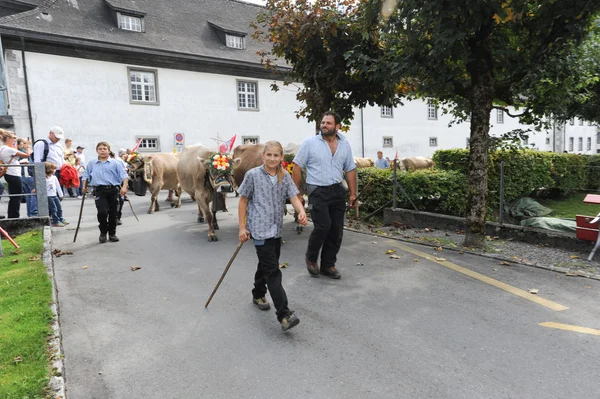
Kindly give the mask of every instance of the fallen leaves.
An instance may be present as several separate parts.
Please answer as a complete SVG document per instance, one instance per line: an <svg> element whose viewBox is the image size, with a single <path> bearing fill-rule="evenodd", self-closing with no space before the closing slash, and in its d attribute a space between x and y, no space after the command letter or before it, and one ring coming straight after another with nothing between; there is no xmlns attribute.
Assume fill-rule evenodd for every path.
<svg viewBox="0 0 600 399"><path fill-rule="evenodd" d="M364 266L364 264L360 262L356 263L357 266Z"/></svg>
<svg viewBox="0 0 600 399"><path fill-rule="evenodd" d="M566 273L565 276L578 276L578 273L576 272L570 271Z"/></svg>
<svg viewBox="0 0 600 399"><path fill-rule="evenodd" d="M397 251L393 249L390 249L386 251L385 250L385 254L395 254Z"/></svg>
<svg viewBox="0 0 600 399"><path fill-rule="evenodd" d="M17 259L12 259L11 262L13 263L17 263L20 261Z"/></svg>
<svg viewBox="0 0 600 399"><path fill-rule="evenodd" d="M581 258L577 255L570 255L569 258L572 259L579 259Z"/></svg>
<svg viewBox="0 0 600 399"><path fill-rule="evenodd" d="M31 261L35 261L39 260L39 257L35 256L31 257L29 257L28 260Z"/></svg>
<svg viewBox="0 0 600 399"><path fill-rule="evenodd" d="M22 356L17 356L13 358L13 362L16 363L22 363L23 361Z"/></svg>
<svg viewBox="0 0 600 399"><path fill-rule="evenodd" d="M504 261L499 262L500 265L507 266L512 266L512 264L508 262Z"/></svg>
<svg viewBox="0 0 600 399"><path fill-rule="evenodd" d="M438 261L442 262L447 260L446 258L436 257L435 256L435 260Z"/></svg>
<svg viewBox="0 0 600 399"><path fill-rule="evenodd" d="M139 266L132 266L130 267L131 271L136 271L142 268Z"/></svg>
<svg viewBox="0 0 600 399"><path fill-rule="evenodd" d="M390 257L390 258L395 259L400 259L400 256L396 255L397 254L392 254Z"/></svg>
<svg viewBox="0 0 600 399"><path fill-rule="evenodd" d="M441 247L435 247L434 250L437 251L441 251L444 249Z"/></svg>
<svg viewBox="0 0 600 399"><path fill-rule="evenodd" d="M413 262L419 262L419 259L415 259L417 258L413 259Z"/></svg>
<svg viewBox="0 0 600 399"><path fill-rule="evenodd" d="M281 269L289 267L289 263L287 262L282 262L284 263L280 264L280 267Z"/></svg>
<svg viewBox="0 0 600 399"><path fill-rule="evenodd" d="M72 255L73 253L69 251L63 251L59 249L56 249L52 251L52 254L57 257L59 257L65 255Z"/></svg>
<svg viewBox="0 0 600 399"><path fill-rule="evenodd" d="M12 255L16 255L20 254L20 250L18 249L10 253Z"/></svg>
<svg viewBox="0 0 600 399"><path fill-rule="evenodd" d="M86 265L81 268L83 269L88 269L88 266Z"/></svg>
<svg viewBox="0 0 600 399"><path fill-rule="evenodd" d="M529 292L530 293L536 295L534 294L538 294L539 290L537 289L530 289Z"/></svg>

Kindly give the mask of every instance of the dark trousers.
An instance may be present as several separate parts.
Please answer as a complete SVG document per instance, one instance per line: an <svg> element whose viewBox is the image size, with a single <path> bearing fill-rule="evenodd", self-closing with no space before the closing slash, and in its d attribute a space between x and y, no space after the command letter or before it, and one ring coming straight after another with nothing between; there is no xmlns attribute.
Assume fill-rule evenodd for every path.
<svg viewBox="0 0 600 399"><path fill-rule="evenodd" d="M52 197L48 197L48 201L50 216L51 216L52 224L57 224L62 221L63 218L62 213L62 208L59 197L58 196L54 196Z"/></svg>
<svg viewBox="0 0 600 399"><path fill-rule="evenodd" d="M20 216L21 196L18 194L22 194L22 187L21 176L14 176L6 174L3 176L8 184L8 190L9 194L16 194L18 195L14 197L10 196L8 207L8 218L19 218Z"/></svg>
<svg viewBox="0 0 600 399"><path fill-rule="evenodd" d="M63 195L66 195L68 193L70 197L74 197L75 196L73 190L73 188L66 188L66 186L61 186L63 193ZM57 169L55 173L55 175L59 181L59 185L60 183L60 170Z"/></svg>
<svg viewBox="0 0 600 399"><path fill-rule="evenodd" d="M255 246L259 261L255 277L254 288L252 292L254 299L265 297L268 289L276 309L277 318L281 321L285 316L289 314L287 295L282 285L282 274L279 266L279 262L281 243L281 238L271 238L264 241L263 245L257 245L261 241L255 240Z"/></svg>
<svg viewBox="0 0 600 399"><path fill-rule="evenodd" d="M25 199L26 199L27 215L29 217L38 215L37 202L37 197L34 195L30 196L26 196ZM22 193L31 193L32 189L34 188L34 184L33 177L22 176Z"/></svg>
<svg viewBox="0 0 600 399"><path fill-rule="evenodd" d="M339 184L323 187L317 187L309 196L309 207L314 226L314 228L309 238L306 257L310 262L318 262L319 251L321 251L321 268L329 268L335 266L339 250L342 242L344 222L346 206L345 197L346 193L344 188Z"/></svg>
<svg viewBox="0 0 600 399"><path fill-rule="evenodd" d="M119 186L111 187L101 187L99 186L95 188L95 202L97 210L97 217L101 234L107 234L111 235L116 234L117 219L117 215L119 200Z"/></svg>
<svg viewBox="0 0 600 399"><path fill-rule="evenodd" d="M120 196L119 194L118 202L119 200L117 214L117 219L120 220L121 220L122 214L122 210L124 206L125 198L125 196Z"/></svg>

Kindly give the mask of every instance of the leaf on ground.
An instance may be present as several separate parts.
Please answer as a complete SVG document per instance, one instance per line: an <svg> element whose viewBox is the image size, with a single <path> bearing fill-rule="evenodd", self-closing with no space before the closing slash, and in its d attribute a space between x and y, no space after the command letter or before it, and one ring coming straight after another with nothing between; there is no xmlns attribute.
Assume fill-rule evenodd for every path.
<svg viewBox="0 0 600 399"><path fill-rule="evenodd" d="M63 251L59 249L54 249L52 253L57 257L59 257L65 255L72 255L73 253L69 251Z"/></svg>
<svg viewBox="0 0 600 399"><path fill-rule="evenodd" d="M435 247L434 250L437 251L441 251L444 249L441 247Z"/></svg>
<svg viewBox="0 0 600 399"><path fill-rule="evenodd" d="M570 271L565 274L567 276L578 276L578 273L576 272Z"/></svg>
<svg viewBox="0 0 600 399"><path fill-rule="evenodd" d="M81 268L83 269L88 269L88 266L86 265Z"/></svg>
<svg viewBox="0 0 600 399"><path fill-rule="evenodd" d="M23 361L22 356L16 356L15 358L14 356L13 362L16 363L22 363Z"/></svg>
<svg viewBox="0 0 600 399"><path fill-rule="evenodd" d="M11 255L16 255L20 254L20 250L18 249L16 250L12 252L11 251Z"/></svg>
<svg viewBox="0 0 600 399"><path fill-rule="evenodd" d="M390 256L390 258L395 259L399 259L401 258L397 255L393 254Z"/></svg>
<svg viewBox="0 0 600 399"><path fill-rule="evenodd" d="M372 241L372 244L377 244L377 242L376 241Z"/></svg>
<svg viewBox="0 0 600 399"><path fill-rule="evenodd" d="M18 263L20 261L18 259L14 259L10 262L14 263Z"/></svg>
<svg viewBox="0 0 600 399"><path fill-rule="evenodd" d="M590 286L584 286L585 289L589 289L592 287Z"/></svg>
<svg viewBox="0 0 600 399"><path fill-rule="evenodd" d="M132 266L130 267L131 271L135 271L141 269L141 267L139 266Z"/></svg>
<svg viewBox="0 0 600 399"><path fill-rule="evenodd" d="M570 259L579 259L581 258L577 255L570 255Z"/></svg>
<svg viewBox="0 0 600 399"><path fill-rule="evenodd" d="M413 259L413 262L419 262L419 259L415 259L417 258Z"/></svg>
<svg viewBox="0 0 600 399"><path fill-rule="evenodd" d="M36 236L40 234L38 232L34 232L33 231L32 236Z"/></svg>
<svg viewBox="0 0 600 399"><path fill-rule="evenodd" d="M355 265L360 266L364 266L364 264L360 262L359 262Z"/></svg>
<svg viewBox="0 0 600 399"><path fill-rule="evenodd" d="M510 263L505 261L502 261L498 263L501 265L508 266L512 266L511 265Z"/></svg>
<svg viewBox="0 0 600 399"><path fill-rule="evenodd" d="M30 261L34 261L39 260L39 257L35 256L31 257L29 257L28 260Z"/></svg>
<svg viewBox="0 0 600 399"><path fill-rule="evenodd" d="M446 261L446 259L444 258L439 257L435 257L435 260L442 262L442 261Z"/></svg>
<svg viewBox="0 0 600 399"><path fill-rule="evenodd" d="M461 251L460 249L459 254L464 254L465 253L462 249Z"/></svg>
<svg viewBox="0 0 600 399"><path fill-rule="evenodd" d="M429 228L425 228L424 231L425 232L433 232L434 230Z"/></svg>
<svg viewBox="0 0 600 399"><path fill-rule="evenodd" d="M285 263L280 264L280 268L286 268L290 265L289 264L288 262L283 262Z"/></svg>
<svg viewBox="0 0 600 399"><path fill-rule="evenodd" d="M531 289L530 288L529 293L534 294L538 294L539 290L537 289Z"/></svg>
<svg viewBox="0 0 600 399"><path fill-rule="evenodd" d="M393 254L397 252L397 251L393 249L388 249L390 250L385 251L385 254Z"/></svg>

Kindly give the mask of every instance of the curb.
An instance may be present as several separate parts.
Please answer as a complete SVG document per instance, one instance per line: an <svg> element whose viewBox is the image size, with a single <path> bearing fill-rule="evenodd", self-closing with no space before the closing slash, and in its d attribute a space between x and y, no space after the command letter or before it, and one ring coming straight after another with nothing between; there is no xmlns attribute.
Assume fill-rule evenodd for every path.
<svg viewBox="0 0 600 399"><path fill-rule="evenodd" d="M50 307L53 314L53 318L51 324L52 332L48 342L48 347L51 363L51 377L49 383L49 387L55 399L66 399L66 392L64 373L64 368L61 333L59 321L59 316L60 310L58 300L58 292L55 279L53 258L52 253L52 234L50 225L43 228L44 247L42 259L52 284L52 303Z"/></svg>
<svg viewBox="0 0 600 399"><path fill-rule="evenodd" d="M514 259L504 257L492 254L481 253L464 249L459 249L442 245L436 245L423 242L416 242L412 240L389 236L385 236L370 232L366 232L345 226L344 225L344 230L352 231L353 232L379 238L384 237L390 239L434 248L437 247L441 247L445 250L467 253L473 255L482 256L488 258L536 268L547 270L564 274L571 272L578 274L573 277L582 277L590 279L599 280L600 282L600 275L578 270L574 271L567 268L528 263L515 261Z"/></svg>

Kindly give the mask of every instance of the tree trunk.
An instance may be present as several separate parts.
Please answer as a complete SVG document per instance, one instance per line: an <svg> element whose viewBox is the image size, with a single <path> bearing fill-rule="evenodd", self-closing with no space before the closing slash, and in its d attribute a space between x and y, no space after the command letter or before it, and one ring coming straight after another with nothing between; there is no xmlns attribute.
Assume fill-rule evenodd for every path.
<svg viewBox="0 0 600 399"><path fill-rule="evenodd" d="M464 246L482 248L485 240L485 221L487 197L488 137L489 139L490 117L493 104L493 80L490 70L484 61L474 76L471 100L471 108L472 112L470 138L469 170L468 175L468 202L466 220L467 228Z"/></svg>

